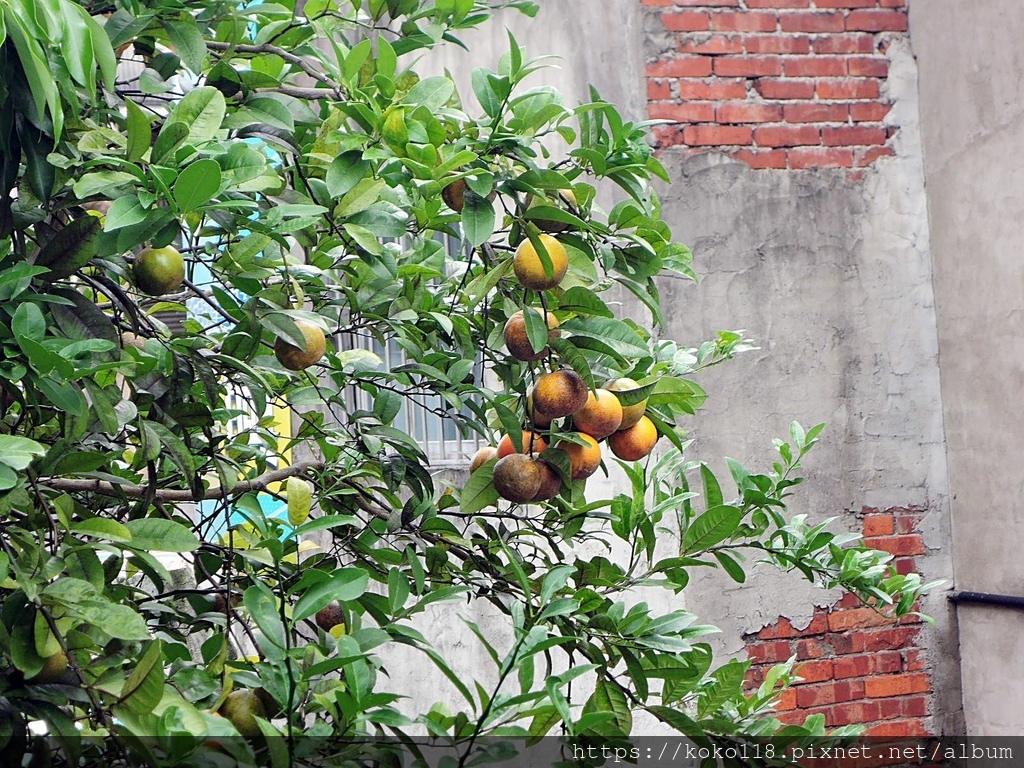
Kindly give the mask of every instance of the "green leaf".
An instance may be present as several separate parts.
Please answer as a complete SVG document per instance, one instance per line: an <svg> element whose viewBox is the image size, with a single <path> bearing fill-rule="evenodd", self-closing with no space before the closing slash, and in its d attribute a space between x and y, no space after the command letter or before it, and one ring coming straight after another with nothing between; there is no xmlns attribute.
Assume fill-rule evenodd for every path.
<svg viewBox="0 0 1024 768"><path fill-rule="evenodd" d="M497 503L499 496L493 485L492 479L495 460L491 460L472 473L461 491L459 509L463 514L472 514Z"/></svg>
<svg viewBox="0 0 1024 768"><path fill-rule="evenodd" d="M441 76L432 76L419 81L406 95L402 102L410 105L422 106L434 113L448 103L455 91L455 85L451 79Z"/></svg>
<svg viewBox="0 0 1024 768"><path fill-rule="evenodd" d="M278 607L279 598L274 595L264 583L258 582L245 591L243 599L245 607L256 624L268 641L280 648L286 648L285 628L281 620Z"/></svg>
<svg viewBox="0 0 1024 768"><path fill-rule="evenodd" d="M328 191L332 198L337 198L347 193L361 181L365 178L370 169L370 163L362 158L362 153L358 151L353 151L341 154L332 161L326 172L326 183Z"/></svg>
<svg viewBox="0 0 1024 768"><path fill-rule="evenodd" d="M368 586L369 574L361 568L352 567L335 570L329 577L306 590L296 603L293 612L293 619L297 622L312 616L332 601L346 602L357 599L365 593Z"/></svg>
<svg viewBox="0 0 1024 768"><path fill-rule="evenodd" d="M19 471L26 469L33 460L46 454L46 447L37 442L24 437L7 435L0 435L0 463L9 467L14 470Z"/></svg>
<svg viewBox="0 0 1024 768"><path fill-rule="evenodd" d="M207 48L202 34L193 18L186 14L182 14L179 21L165 20L164 25L172 47L186 67L196 75L202 74L203 64L207 55Z"/></svg>
<svg viewBox="0 0 1024 768"><path fill-rule="evenodd" d="M289 477L286 482L285 488L287 503L288 519L292 526L296 527L303 524L309 516L312 505L312 485L307 481L298 477Z"/></svg>
<svg viewBox="0 0 1024 768"><path fill-rule="evenodd" d="M143 618L130 607L98 599L78 601L67 605L67 612L94 626L113 637L125 640L142 640L150 638L150 634Z"/></svg>
<svg viewBox="0 0 1024 768"><path fill-rule="evenodd" d="M103 230L108 232L141 223L147 219L148 211L143 207L136 196L120 197L113 201L107 215Z"/></svg>
<svg viewBox="0 0 1024 768"><path fill-rule="evenodd" d="M160 703L164 693L164 681L163 652L161 640L157 639L151 642L144 656L138 661L121 690L119 703L127 706L129 710L138 714L148 714Z"/></svg>
<svg viewBox="0 0 1024 768"><path fill-rule="evenodd" d="M365 178L346 194L339 203L334 214L339 217L346 217L367 209L378 200L383 189L387 186L385 182L379 179Z"/></svg>
<svg viewBox="0 0 1024 768"><path fill-rule="evenodd" d="M50 273L45 279L50 280L66 278L91 261L96 254L96 245L103 228L103 218L87 214L75 219L57 233L42 249L36 258L36 265L50 268Z"/></svg>
<svg viewBox="0 0 1024 768"><path fill-rule="evenodd" d="M574 286L565 292L558 304L558 309L572 312L578 315L596 316L610 318L615 316L609 307L591 290L582 286Z"/></svg>
<svg viewBox="0 0 1024 768"><path fill-rule="evenodd" d="M45 318L38 304L29 300L18 305L11 322L11 329L18 340L29 339L37 341L42 340L46 333L47 326Z"/></svg>
<svg viewBox="0 0 1024 768"><path fill-rule="evenodd" d="M182 121L169 121L164 123L153 146L151 154L151 159L154 164L174 164L174 155L181 146L189 139L190 130L189 124Z"/></svg>
<svg viewBox="0 0 1024 768"><path fill-rule="evenodd" d="M132 541L132 534L127 527L116 521L106 518L96 517L73 524L70 529L73 533L120 543L127 543Z"/></svg>
<svg viewBox="0 0 1024 768"><path fill-rule="evenodd" d="M152 140L151 121L141 108L130 99L125 99L127 114L127 159L133 162L141 160L144 155L151 145Z"/></svg>
<svg viewBox="0 0 1024 768"><path fill-rule="evenodd" d="M620 688L609 682L603 677L599 677L592 698L593 706L600 712L611 712L614 716L614 722L619 731L625 735L630 734L632 727L632 715L630 707L625 695Z"/></svg>
<svg viewBox="0 0 1024 768"><path fill-rule="evenodd" d="M131 547L146 551L181 552L191 552L199 548L200 542L192 532L182 524L171 520L159 518L144 518L127 522L126 527L131 535Z"/></svg>
<svg viewBox="0 0 1024 768"><path fill-rule="evenodd" d="M724 500L722 492L718 482L713 473L706 463L701 463L700 468L704 489L705 506L710 508L724 505Z"/></svg>
<svg viewBox="0 0 1024 768"><path fill-rule="evenodd" d="M486 198L481 197L474 192L467 189L464 198L464 207L461 214L462 218L463 231L471 246L478 247L488 240L494 232L495 218L493 203Z"/></svg>
<svg viewBox="0 0 1024 768"><path fill-rule="evenodd" d="M523 310L523 314L528 340L532 351L536 353L546 348L549 342L549 329L542 314L528 307Z"/></svg>
<svg viewBox="0 0 1024 768"><path fill-rule="evenodd" d="M200 144L212 140L217 135L226 113L226 100L222 93L213 86L201 86L186 94L170 113L165 124L165 130L169 124L181 122L188 128L187 140L192 144Z"/></svg>
<svg viewBox="0 0 1024 768"><path fill-rule="evenodd" d="M550 345L563 361L569 365L584 381L590 390L598 388L587 360L583 354L571 341L564 339L553 339Z"/></svg>
<svg viewBox="0 0 1024 768"><path fill-rule="evenodd" d="M686 530L681 547L681 552L686 555L704 551L733 535L742 520L743 514L742 510L731 506L723 505L711 508L696 518Z"/></svg>
<svg viewBox="0 0 1024 768"><path fill-rule="evenodd" d="M746 579L746 575L744 569L734 558L724 551L715 551L713 554L726 572L737 583L744 583Z"/></svg>
<svg viewBox="0 0 1024 768"><path fill-rule="evenodd" d="M221 167L214 159L204 158L196 161L186 167L179 175L173 186L173 193L175 200L182 212L188 213L197 209L209 201L219 190L221 183Z"/></svg>
<svg viewBox="0 0 1024 768"><path fill-rule="evenodd" d="M606 353L610 350L614 354L626 358L637 359L651 354L647 344L631 327L621 320L601 317L589 317L585 318L575 318L564 323L560 327L562 331L572 333L576 346Z"/></svg>

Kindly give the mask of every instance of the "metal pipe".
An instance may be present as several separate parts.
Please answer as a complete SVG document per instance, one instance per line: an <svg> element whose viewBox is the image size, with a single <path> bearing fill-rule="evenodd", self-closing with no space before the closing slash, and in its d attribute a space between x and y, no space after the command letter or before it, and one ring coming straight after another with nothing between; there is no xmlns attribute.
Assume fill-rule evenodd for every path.
<svg viewBox="0 0 1024 768"><path fill-rule="evenodd" d="M1020 610L1024 610L1024 597L989 593L966 591L962 591L949 594L949 599L955 603L960 603L995 606Z"/></svg>

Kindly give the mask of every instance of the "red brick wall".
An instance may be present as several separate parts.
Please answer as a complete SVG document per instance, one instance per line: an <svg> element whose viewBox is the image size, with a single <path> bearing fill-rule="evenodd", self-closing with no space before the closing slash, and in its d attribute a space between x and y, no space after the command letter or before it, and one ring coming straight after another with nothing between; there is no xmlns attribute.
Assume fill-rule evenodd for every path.
<svg viewBox="0 0 1024 768"><path fill-rule="evenodd" d="M695 151L720 150L759 168L862 167L893 151L888 142L897 128L882 123L891 106L884 96L889 67L885 51L892 36L906 34L908 21L905 0L641 0L674 44L649 59L646 69L650 118L676 121L655 130L659 146L682 145Z"/></svg>
<svg viewBox="0 0 1024 768"><path fill-rule="evenodd" d="M747 680L752 687L759 684L770 667L795 655L798 660L797 674L804 679L786 691L777 705L783 722L801 722L810 714L823 713L828 727L856 724L868 725L868 736L924 736L932 733L929 723L932 701L932 678L920 643L923 626L919 619L907 618L895 623L848 595L829 609L816 609L808 626L798 630L785 617L745 638L748 655L752 663ZM924 554L923 540L917 530L923 512L915 508L896 508L883 511L866 507L859 513L863 518L864 543L895 554L897 569L905 573L915 569L915 558Z"/></svg>

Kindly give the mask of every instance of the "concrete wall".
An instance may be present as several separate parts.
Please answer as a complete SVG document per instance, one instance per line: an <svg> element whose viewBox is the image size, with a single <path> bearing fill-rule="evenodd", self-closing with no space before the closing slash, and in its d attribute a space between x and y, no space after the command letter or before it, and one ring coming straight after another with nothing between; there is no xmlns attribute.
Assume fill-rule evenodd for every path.
<svg viewBox="0 0 1024 768"><path fill-rule="evenodd" d="M952 503L956 585L961 590L1024 595L1024 574L1019 565L1024 542L1024 519L1021 514L1024 415L1018 405L1024 374L1024 334L1020 333L1024 263L1020 255L1020 223L1024 215L1024 117L1020 97L1024 81L1024 55L1018 42L1024 34L1024 7L1016 0L915 0L911 6L911 37L919 65L922 121L942 374L942 391ZM1020 735L1024 730L1024 655L1020 654L1021 613L963 605L959 610L965 716L970 734Z"/></svg>

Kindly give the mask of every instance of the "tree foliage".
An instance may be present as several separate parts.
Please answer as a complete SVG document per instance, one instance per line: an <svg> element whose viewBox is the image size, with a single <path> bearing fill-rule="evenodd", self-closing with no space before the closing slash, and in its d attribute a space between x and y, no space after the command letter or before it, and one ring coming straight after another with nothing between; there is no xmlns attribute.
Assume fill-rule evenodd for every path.
<svg viewBox="0 0 1024 768"><path fill-rule="evenodd" d="M628 737L635 712L645 712L700 743L756 738L785 742L824 732L821 721L781 728L770 705L795 671L781 664L757 691L743 692L743 662L715 663L703 636L714 630L683 609L660 614L634 596L639 585L684 594L694 568L718 567L740 583L760 558L904 615L924 589L916 575L896 575L887 556L786 512L786 500L821 429L793 426L772 467L755 472L731 461L734 494L686 453L686 427L706 398L694 375L745 347L740 333L689 346L660 338L659 274L692 277L689 249L673 240L649 181L668 177L646 140L646 125L629 122L597 93L578 106L528 79L541 65L512 38L496 69L474 68L471 93L458 93L452 77L417 75L420 55L485 22L500 6L535 12L533 3L491 0L320 0L243 3L212 0L0 0L0 755L12 766L25 749L98 763L112 755L139 764L198 765L201 753L283 767L327 755L360 738L427 733L470 753L483 737L563 735L590 741ZM563 482L552 500L520 506L499 500L489 461L462 486L436 468L404 417L437 418L467 441L508 433L519 451L528 389L542 372L575 370L590 387L627 375L641 386L617 395L625 406L643 401L661 437L660 450L641 462L618 462L626 482L612 499L599 499L571 478L566 444L580 439L563 419L547 430L544 457ZM488 679L471 680L430 642L440 604L461 616L494 665ZM502 350L502 328L524 306L556 315L560 334L540 361L522 363ZM512 274L512 253L523 240L534 243L546 274L553 268L540 231L556 232L569 257L568 274L555 290L525 290ZM167 296L146 296L132 267L142 249L170 246L183 253L187 278ZM459 697L420 713L402 707L403 692L446 677ZM298 372L281 365L275 345L308 351L310 323L328 336L326 357ZM407 645L432 670L413 682L386 675L394 647ZM506 645L473 620L484 603L506 623ZM526 313L525 326L533 351L549 341L542 313ZM622 317L611 297L633 296L649 319ZM242 690L259 702L244 725L230 714ZM596 202L599 185L613 186L620 201L606 211ZM30 721L44 722L49 741L28 736ZM267 515L266 501L286 500L287 515Z"/></svg>

